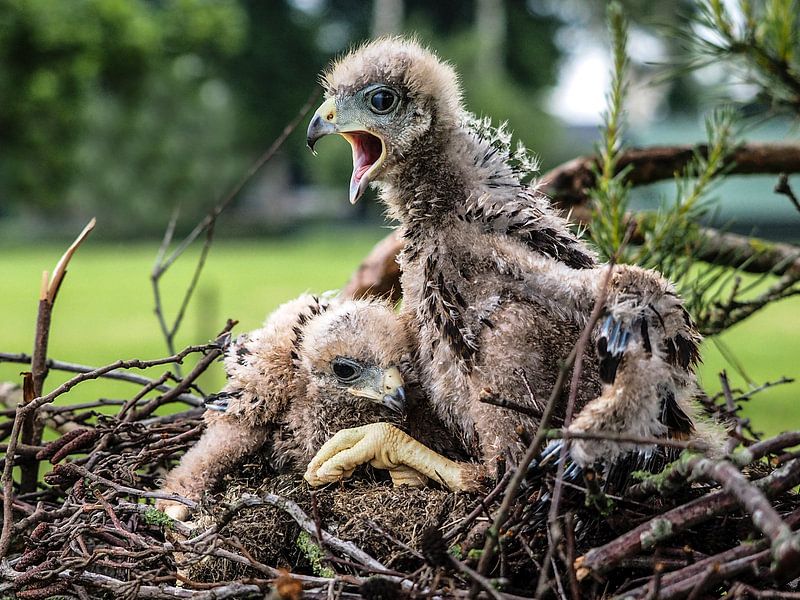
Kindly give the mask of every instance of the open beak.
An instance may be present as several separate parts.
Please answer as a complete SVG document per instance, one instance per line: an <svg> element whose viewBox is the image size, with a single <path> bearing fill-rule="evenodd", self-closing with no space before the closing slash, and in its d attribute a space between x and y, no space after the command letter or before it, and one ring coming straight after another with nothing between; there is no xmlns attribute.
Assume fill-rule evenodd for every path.
<svg viewBox="0 0 800 600"><path fill-rule="evenodd" d="M391 367L385 370L373 367L369 379L370 383L363 387L353 387L349 390L353 395L379 402L384 406L399 414L404 414L406 397L404 387L404 381L402 375L397 367Z"/></svg>
<svg viewBox="0 0 800 600"><path fill-rule="evenodd" d="M313 153L317 141L323 136L333 133L338 133L350 143L352 149L353 167L349 189L349 201L354 204L361 198L386 157L386 147L382 138L357 124L347 123L339 123L337 119L337 111L334 98L329 98L316 111L309 125L307 132L307 145Z"/></svg>

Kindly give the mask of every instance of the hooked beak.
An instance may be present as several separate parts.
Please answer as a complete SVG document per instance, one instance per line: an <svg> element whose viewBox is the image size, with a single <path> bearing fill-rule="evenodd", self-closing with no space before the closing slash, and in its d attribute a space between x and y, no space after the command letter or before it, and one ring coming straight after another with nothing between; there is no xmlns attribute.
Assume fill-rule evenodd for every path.
<svg viewBox="0 0 800 600"><path fill-rule="evenodd" d="M349 392L356 396L369 399L379 403L393 411L399 414L404 414L406 397L404 387L404 381L402 375L397 367L391 367L385 370L372 366L369 378L370 383L362 387L350 387Z"/></svg>
<svg viewBox="0 0 800 600"><path fill-rule="evenodd" d="M307 132L307 146L315 154L314 148L319 138L332 133L338 133L348 141L352 148L353 166L349 189L349 199L351 204L355 204L365 192L368 186L381 166L386 156L386 145L381 137L364 129L361 125L350 123L339 123L337 119L337 111L334 98L329 98L318 108L309 124Z"/></svg>
<svg viewBox="0 0 800 600"><path fill-rule="evenodd" d="M314 155L317 155L314 149L318 140L326 135L339 132L336 122L336 111L334 99L331 98L321 105L314 115L309 125L307 132L307 145Z"/></svg>
<svg viewBox="0 0 800 600"><path fill-rule="evenodd" d="M403 385L404 381L398 367L393 367L385 371L383 379L383 389L384 395L382 399L382 404L395 412L402 414L405 409L405 403L406 397Z"/></svg>

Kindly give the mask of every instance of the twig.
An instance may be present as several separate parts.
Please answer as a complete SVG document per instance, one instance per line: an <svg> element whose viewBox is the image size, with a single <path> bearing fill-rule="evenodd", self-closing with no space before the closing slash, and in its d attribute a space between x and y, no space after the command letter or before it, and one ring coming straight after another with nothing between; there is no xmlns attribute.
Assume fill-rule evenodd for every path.
<svg viewBox="0 0 800 600"><path fill-rule="evenodd" d="M76 472L80 476L106 486L121 494L126 494L138 497L166 500L182 503L192 509L196 509L198 505L194 501L177 494L158 491L149 491L141 490L120 484L98 475L75 463L66 463L61 467Z"/></svg>
<svg viewBox="0 0 800 600"><path fill-rule="evenodd" d="M750 597L759 600L800 600L800 592L784 592L772 590L759 590L747 584L738 581L731 589L728 596L736 599L744 597Z"/></svg>
<svg viewBox="0 0 800 600"><path fill-rule="evenodd" d="M51 369L74 373L88 373L94 371L98 367L49 359L45 362L47 369ZM151 386L155 380L137 374L112 371L99 376L104 378L123 381L143 386ZM10 353L0 352L0 363L5 362L24 364L30 364L31 356L24 353ZM175 399L193 406L202 406L204 401L201 397L188 393L183 393ZM162 383L152 388L157 391L168 392L173 388Z"/></svg>
<svg viewBox="0 0 800 600"><path fill-rule="evenodd" d="M114 370L135 368L142 369L181 361L191 353L219 350L219 343L215 343L189 347L174 355L166 358L144 361L138 359L128 360L120 360L113 363L86 373L80 373L46 395L35 398L28 403L20 406L16 413L9 442L3 473L1 478L4 498L8 499L12 498L13 490L13 480L12 475L14 463L14 458L22 424L27 415L35 411L41 406L50 402L82 382L97 378ZM0 559L6 555L10 543L12 516L10 502L5 501L3 526L0 535ZM228 332L224 330L223 335Z"/></svg>
<svg viewBox="0 0 800 600"><path fill-rule="evenodd" d="M800 202L794 192L789 183L788 176L786 173L780 173L778 181L774 188L774 193L782 194L786 196L797 210L800 211Z"/></svg>
<svg viewBox="0 0 800 600"><path fill-rule="evenodd" d="M578 387L583 368L583 359L594 327L604 310L609 287L616 262L612 259L608 266L592 311L576 345L576 358L571 380L569 396L564 419L564 429L568 430L574 411L575 404L577 399ZM569 445L569 438L561 446L553 495L548 516L548 527L551 531L552 540L548 548L548 556L552 557L554 547L560 543L560 536L556 525L563 487L563 480ZM545 591L551 561L545 560L540 574L535 596L540 599Z"/></svg>
<svg viewBox="0 0 800 600"><path fill-rule="evenodd" d="M177 219L177 212L173 213L161 244L150 276L154 299L154 310L170 353L174 354L174 340L200 277L213 241L214 229L218 218L222 213L238 196L241 191L258 171L271 160L289 136L312 108L316 102L320 92L315 89L293 119L286 125L281 133L269 147L244 174L215 207L207 214L177 246L168 256L167 249L171 243ZM167 325L160 293L160 282L164 275L175 261L179 258L202 233L206 234L205 240L191 278L171 325Z"/></svg>
<svg viewBox="0 0 800 600"><path fill-rule="evenodd" d="M664 568L663 564L657 561L654 565L653 570L653 576L649 585L649 590L646 597L647 600L659 600L661 597L661 581Z"/></svg>
<svg viewBox="0 0 800 600"><path fill-rule="evenodd" d="M603 572L624 559L665 539L714 516L731 510L737 506L738 500L726 490L704 495L704 496L656 516L606 544L592 549L576 560L577 577L582 580L592 573ZM800 484L800 459L795 459L754 483L767 497L773 497Z"/></svg>
<svg viewBox="0 0 800 600"><path fill-rule="evenodd" d="M405 551L419 559L424 560L424 556L412 548L407 544L398 539L371 519L364 518L365 522L372 528L379 533L384 536L393 543Z"/></svg>
<svg viewBox="0 0 800 600"><path fill-rule="evenodd" d="M467 529L471 523L475 521L480 514L486 512L487 507L492 504L499 494L503 492L512 476L512 471L507 471L490 492L484 498L480 499L476 505L459 524L455 526L442 535L445 541L451 541L459 534Z"/></svg>
<svg viewBox="0 0 800 600"><path fill-rule="evenodd" d="M93 217L64 253L54 268L52 278L48 278L48 272L44 271L42 276L31 364L31 384L30 397L23 399L26 403L37 397L41 396L45 379L47 375L47 352L53 307L71 259L75 252L95 227L96 221ZM19 462L21 471L19 489L20 493L26 493L35 490L38 477L38 461L33 457L29 457ZM22 444L38 445L41 440L43 427L38 418L35 409L26 415L22 428Z"/></svg>
<svg viewBox="0 0 800 600"><path fill-rule="evenodd" d="M495 515L493 525L487 530L486 539L477 570L478 574L485 575L491 563L501 530L507 518L518 491L527 471L527 467L539 452L546 438L547 427L554 412L568 373L576 359L583 352L593 325L591 317L580 338L562 364L555 384L547 401L535 435L517 466L507 488L500 507ZM591 315L600 314L596 307L601 305L599 298ZM607 286L611 270L610 267L603 288ZM472 598L478 592L474 585L471 594ZM542 572L549 568L544 564ZM605 292L600 292L603 297Z"/></svg>
<svg viewBox="0 0 800 600"><path fill-rule="evenodd" d="M479 402L506 409L539 419L542 415L542 411L538 408L522 404L506 399L497 396L488 389L482 391L479 397Z"/></svg>
<svg viewBox="0 0 800 600"><path fill-rule="evenodd" d="M302 529L312 536L316 535L317 528L315 522L293 501L271 493L258 496L245 493L236 505L251 507L267 505L277 507L293 518ZM353 543L341 540L322 528L320 532L322 541L330 548L335 550L372 569L384 571L390 571L387 567L357 547Z"/></svg>
<svg viewBox="0 0 800 600"><path fill-rule="evenodd" d="M238 322L229 319L224 329L219 335L214 343L197 363L190 373L186 376L173 388L162 395L151 400L139 409L135 411L133 420L138 420L150 415L159 407L176 399L189 388L192 384L222 353L230 332Z"/></svg>
<svg viewBox="0 0 800 600"><path fill-rule="evenodd" d="M722 485L724 490L731 494L747 513L752 515L753 523L771 542L775 569L786 570L791 565L800 570L800 538L796 538L777 512L771 505L761 490L750 482L746 478L729 460L716 460L694 455L683 455L681 459L675 462L666 473L647 480L638 485L639 491L648 492L664 492L675 486L677 481L700 478L710 479Z"/></svg>
<svg viewBox="0 0 800 600"><path fill-rule="evenodd" d="M800 258L792 263L792 268L786 271L783 276L763 293L751 300L745 301L739 301L732 297L726 302L714 304L700 322L702 333L706 335L714 335L751 316L761 309L776 301L800 294L800 287L796 287L800 279Z"/></svg>
<svg viewBox="0 0 800 600"><path fill-rule="evenodd" d="M731 419L735 421L734 436L730 438L726 446L726 453L729 454L735 449L739 442L743 437L743 431L742 420L735 414L737 409L727 376L727 372L724 370L720 372L719 377L726 404L726 407Z"/></svg>
<svg viewBox="0 0 800 600"><path fill-rule="evenodd" d="M136 597L141 599L162 600L182 599L195 600L221 600L229 598L241 598L253 594L264 594L259 586L236 583L226 585L203 591L195 591L180 587L165 585L161 584L157 586L140 584L137 588ZM70 581L75 581L117 594L129 584L113 577L96 573L86 572L73 572L69 570L64 570L58 573L58 577ZM7 565L0 564L0 573L4 578L13 581L21 577L22 573L17 572Z"/></svg>

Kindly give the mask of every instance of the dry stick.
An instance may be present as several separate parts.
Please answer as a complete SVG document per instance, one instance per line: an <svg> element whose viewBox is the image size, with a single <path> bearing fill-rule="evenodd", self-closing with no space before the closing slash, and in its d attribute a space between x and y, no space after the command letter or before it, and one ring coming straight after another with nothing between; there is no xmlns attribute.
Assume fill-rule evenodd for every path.
<svg viewBox="0 0 800 600"><path fill-rule="evenodd" d="M786 196L797 210L800 211L800 202L794 192L789 183L787 173L781 173L777 183L774 188L774 192Z"/></svg>
<svg viewBox="0 0 800 600"><path fill-rule="evenodd" d="M505 490L506 486L512 475L512 471L507 471L489 494L482 498L468 515L458 524L442 535L443 539L448 542L455 538L459 534L467 529L472 522L479 516L486 511L486 507L490 506L497 496Z"/></svg>
<svg viewBox="0 0 800 600"><path fill-rule="evenodd" d="M722 305L713 307L709 317L703 319L701 333L707 336L714 335L744 320L771 303L800 294L800 287L796 287L800 279L800 258L793 263L792 269L787 271L783 276L763 293L754 299L742 302L733 298L728 302Z"/></svg>
<svg viewBox="0 0 800 600"><path fill-rule="evenodd" d="M85 373L93 371L98 367L49 359L46 362L46 368L74 373ZM155 380L143 376L130 373L112 371L104 374L100 377L115 380L123 381L143 386L151 386ZM5 362L27 364L31 364L31 356L24 353L10 353L0 352L0 363ZM193 406L202 406L204 402L202 398L189 393L183 393L177 399ZM163 384L157 385L152 389L163 392L168 392L173 388Z"/></svg>
<svg viewBox="0 0 800 600"><path fill-rule="evenodd" d="M69 263L74 253L95 227L96 221L93 217L60 258L50 279L47 271L43 271L40 291L33 349L31 361L32 385L30 396L23 399L26 403L42 395L43 386L47 375L47 353L52 311ZM35 490L38 478L38 461L33 457L20 461L21 474L19 488L19 493L27 493ZM35 410L27 414L22 426L22 444L37 445L41 442L43 427Z"/></svg>
<svg viewBox="0 0 800 600"><path fill-rule="evenodd" d="M171 242L177 218L177 212L173 214L156 258L151 274L151 281L154 297L154 310L170 353L174 353L174 338L180 326L206 261L213 240L214 228L218 217L238 196L244 187L263 166L271 160L286 140L315 104L320 92L316 88L294 118L286 125L281 133L267 150L248 170L226 195L194 228L177 246L168 257L166 253ZM185 292L178 310L171 326L167 325L160 294L160 280L171 266L204 231L206 238L189 284Z"/></svg>
<svg viewBox="0 0 800 600"><path fill-rule="evenodd" d="M751 570L754 566L767 563L771 557L765 540L755 542L747 541L733 548L663 576L661 600L670 600L684 597L696 590L703 591L709 586L717 584L747 570ZM630 598L643 598L646 592L646 585L626 592L624 596ZM800 511L795 511L787 519L794 527L800 522Z"/></svg>
<svg viewBox="0 0 800 600"><path fill-rule="evenodd" d="M219 347L217 343L195 346L191 346L172 356L160 359L145 361L137 359L129 360L120 360L89 372L78 374L48 394L34 399L30 402L21 406L17 409L7 450L3 473L1 479L4 499L13 499L13 474L14 458L22 424L27 415L35 411L41 406L50 402L82 382L98 378L105 374L118 369L127 369L134 368L143 369L181 361L187 356L192 353L209 351ZM4 500L2 533L0 533L0 559L6 556L10 543L11 525L13 518L11 502Z"/></svg>
<svg viewBox="0 0 800 600"><path fill-rule="evenodd" d="M158 600L186 599L191 600L220 600L230 598L241 598L251 594L263 594L262 590L256 585L249 585L237 583L231 583L211 590L195 591L180 587L165 585L137 585L136 598ZM131 584L109 576L90 572L73 572L69 570L64 570L58 573L58 577L71 582L75 581L117 594ZM10 566L0 564L0 573L5 578L13 581L24 574L14 571Z"/></svg>
<svg viewBox="0 0 800 600"><path fill-rule="evenodd" d="M625 181L634 186L645 185L673 178L675 173L683 170L695 157L696 153L706 157L708 149L707 144L693 145L655 146L641 148L631 148L620 154L616 167L616 174L626 170ZM727 156L723 170L728 174L775 174L800 172L800 144L743 143ZM596 185L597 169L599 157L592 155L577 158L558 166L542 177L542 189L564 208L584 205L590 200L587 191Z"/></svg>
<svg viewBox="0 0 800 600"><path fill-rule="evenodd" d="M113 481L96 474L81 466L74 463L66 463L61 467L76 472L80 476L95 482L106 486L121 494L126 494L138 497L167 500L181 503L194 510L198 507L197 503L189 499L177 494L158 491L146 491L119 484Z"/></svg>
<svg viewBox="0 0 800 600"><path fill-rule="evenodd" d="M540 409L522 404L503 398L497 396L487 390L484 390L479 397L479 402L514 411L537 419L541 417L542 413Z"/></svg>
<svg viewBox="0 0 800 600"><path fill-rule="evenodd" d="M727 595L728 597L737 599L745 597L748 598L753 598L757 600L800 600L800 592L784 592L772 590L759 590L747 584L738 581L731 589Z"/></svg>
<svg viewBox="0 0 800 600"><path fill-rule="evenodd" d="M60 259L49 282L47 272L43 273L32 363L32 389L28 398L23 398L23 406L17 411L12 428L11 437L2 476L3 502L3 525L0 537L0 558L4 557L10 542L13 496L13 476L14 452L21 430L23 434L22 444L37 445L41 435L36 433L36 408L35 397L41 396L42 385L46 376L46 353L50 319L53 305L66 272L66 268L74 252L94 227L96 220L92 219ZM20 491L35 490L38 473L38 462L33 458L22 462Z"/></svg>
<svg viewBox="0 0 800 600"><path fill-rule="evenodd" d="M572 512L568 512L565 516L566 544L566 566L569 578L570 590L573 600L581 600L581 595L580 588L576 573L574 566L574 562L577 556L576 551L575 530L574 517Z"/></svg>
<svg viewBox="0 0 800 600"><path fill-rule="evenodd" d="M212 346L197 363L191 372L185 377L173 388L161 396L151 400L141 408L135 411L134 415L131 420L138 420L150 415L161 405L171 402L179 397L223 352L223 346L228 335L238 322L233 320L228 320L225 327Z"/></svg>
<svg viewBox="0 0 800 600"><path fill-rule="evenodd" d="M257 496L245 493L236 505L251 507L267 505L277 507L293 518L302 529L312 536L316 536L317 530L315 522L293 501L271 493L267 493L261 496ZM350 542L344 541L334 536L325 530L320 528L321 541L328 547L342 553L363 565L372 569L384 571L390 570L380 562L369 555Z"/></svg>
<svg viewBox="0 0 800 600"><path fill-rule="evenodd" d="M792 564L796 570L800 570L800 539L795 537L790 528L771 505L761 490L750 482L746 478L733 463L727 460L715 460L700 456L684 455L672 465L665 475L661 474L658 479L650 478L638 485L639 491L648 492L662 492L671 489L677 481L693 480L697 478L710 479L722 485L724 490L730 493L746 512L751 515L754 526L762 532L770 541L776 570L781 571L789 569Z"/></svg>
<svg viewBox="0 0 800 600"><path fill-rule="evenodd" d="M592 332L604 309L609 287L615 264L613 257L608 266L590 317L583 330L576 346L578 350L573 370L568 401L564 419L564 429L567 430L571 422L577 397L579 380L582 374L584 353L589 343ZM551 538L547 553L547 557L543 562L536 590L535 598L539 598L544 594L549 574L550 562L554 549L560 542L561 537L557 523L558 513L563 487L563 479L570 440L566 439L561 447L553 495L548 516L548 527L551 532Z"/></svg>
<svg viewBox="0 0 800 600"><path fill-rule="evenodd" d="M487 530L487 537L478 566L477 572L481 575L485 575L492 560L501 529L506 520L519 488L525 476L527 467L539 452L546 438L548 424L553 414L568 372L579 356L582 356L595 321L599 317L613 265L610 265L594 308L583 332L578 341L560 368L557 379L546 404L536 434L527 449L525 454L517 466L503 498L500 508L495 516L493 525ZM472 598L478 592L474 585L471 594ZM548 566L543 566L544 571Z"/></svg>
<svg viewBox="0 0 800 600"><path fill-rule="evenodd" d="M726 445L726 453L729 454L734 451L743 437L742 424L741 419L735 414L737 409L729 383L726 370L722 370L719 374L720 381L728 412L731 418L735 420L734 436L729 439Z"/></svg>
<svg viewBox="0 0 800 600"><path fill-rule="evenodd" d="M737 507L737 500L728 491L721 491L708 494L654 517L604 545L590 550L583 556L578 558L575 563L579 580L583 580L592 573L601 573L611 568L627 557L634 555L644 549L651 548L657 543L679 532ZM770 498L800 484L800 459L795 459L753 483Z"/></svg>
<svg viewBox="0 0 800 600"><path fill-rule="evenodd" d="M365 567L374 571L387 572L391 570L352 543L339 539L323 529L318 530L316 522L311 518L294 502L286 498L270 493L259 496L244 494L238 502L227 513L232 514L242 507L254 507L267 505L277 507L293 518L302 529L310 535L316 536L318 531L322 541L326 546L351 558ZM192 540L188 540L186 544L206 538L214 528L214 527ZM387 577L393 580L398 581L406 587L410 587L410 582L402 578L396 577Z"/></svg>

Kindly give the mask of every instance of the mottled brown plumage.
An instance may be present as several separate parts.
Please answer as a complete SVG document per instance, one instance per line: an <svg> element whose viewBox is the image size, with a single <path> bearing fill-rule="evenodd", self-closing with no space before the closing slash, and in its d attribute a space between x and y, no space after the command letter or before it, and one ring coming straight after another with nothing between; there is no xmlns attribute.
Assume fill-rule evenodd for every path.
<svg viewBox="0 0 800 600"><path fill-rule="evenodd" d="M478 401L486 387L497 396L524 405L539 404L550 394L561 363L574 345L595 304L606 269L533 184L527 183L534 167L524 148L512 149L509 133L469 114L463 107L457 76L449 66L414 42L392 37L367 44L338 61L324 77L327 99L309 125L309 145L327 133L342 133L353 146L354 168L350 190L351 201L357 201L368 182L376 183L390 215L399 220L406 243L401 259L404 316L415 325L419 342L418 369L422 384L441 418L487 466L504 453L517 460L525 449L516 428L535 431L537 419ZM629 266L616 267L601 320L594 330L578 393L578 415L572 423L573 430L648 436L701 436L715 444L716 430L702 421L692 399L697 392L694 372L700 338L672 285L655 272ZM574 442L570 456L580 465L616 461L636 447L618 442ZM339 470L352 468L352 462L336 459L333 439L309 468L309 481L331 480ZM466 468L456 480L465 486L476 473ZM537 397L531 399L525 379ZM652 448L637 448L647 455Z"/></svg>
<svg viewBox="0 0 800 600"><path fill-rule="evenodd" d="M316 451L338 430L382 421L403 429L408 425L413 436L427 441L441 453L457 453L457 449L418 392L409 360L415 344L409 332L389 306L382 301L326 299L306 294L278 308L261 328L240 336L226 350L224 361L228 380L224 389L210 399L205 417L206 429L200 440L167 476L164 489L196 501L243 458L260 450L278 472L303 471ZM391 471L396 483L419 483L425 480L406 466ZM178 518L187 516L183 505L164 502L160 506Z"/></svg>

